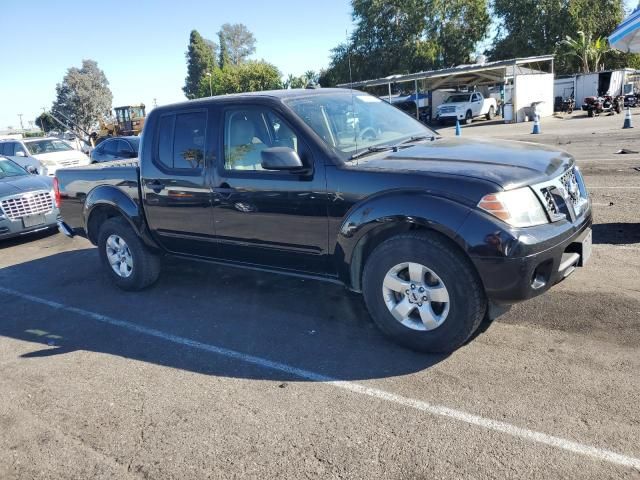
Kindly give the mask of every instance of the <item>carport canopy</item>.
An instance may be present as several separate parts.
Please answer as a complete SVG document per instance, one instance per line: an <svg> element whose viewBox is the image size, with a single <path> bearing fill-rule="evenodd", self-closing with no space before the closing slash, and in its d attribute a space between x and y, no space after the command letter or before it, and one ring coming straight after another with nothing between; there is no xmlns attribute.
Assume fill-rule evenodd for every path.
<svg viewBox="0 0 640 480"><path fill-rule="evenodd" d="M424 89L431 90L459 87L465 85L472 85L476 86L501 84L519 74L539 73L547 68L549 73L553 73L553 55L519 58L474 64L462 65L449 68L406 74L392 75L382 78L341 84L337 87L357 88L389 85L389 91L392 84L421 81Z"/></svg>

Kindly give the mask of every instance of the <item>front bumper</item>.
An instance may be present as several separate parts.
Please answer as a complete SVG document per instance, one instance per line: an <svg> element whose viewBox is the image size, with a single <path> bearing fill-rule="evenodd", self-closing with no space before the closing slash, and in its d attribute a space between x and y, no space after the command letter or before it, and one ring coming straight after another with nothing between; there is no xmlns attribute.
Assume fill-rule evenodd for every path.
<svg viewBox="0 0 640 480"><path fill-rule="evenodd" d="M501 304L516 303L542 294L574 272L576 268L583 265L587 248L592 222L591 209L574 223L551 224L519 230L496 229L496 224L489 219L474 215L468 220L460 233L464 239L465 231L486 232L482 241L477 235L475 244L469 247L470 256L481 278L488 298L493 302ZM490 227L486 222L494 223Z"/></svg>
<svg viewBox="0 0 640 480"><path fill-rule="evenodd" d="M54 210L44 215L45 220L42 224L30 227L25 227L23 223L22 219L12 220L0 216L0 239L5 239L29 234L55 227L57 226L57 222L60 217L58 209L54 209Z"/></svg>
<svg viewBox="0 0 640 480"><path fill-rule="evenodd" d="M442 113L438 112L436 116L436 120L442 121L453 120L453 121L457 120L461 120L465 119L465 113L463 112L452 112Z"/></svg>

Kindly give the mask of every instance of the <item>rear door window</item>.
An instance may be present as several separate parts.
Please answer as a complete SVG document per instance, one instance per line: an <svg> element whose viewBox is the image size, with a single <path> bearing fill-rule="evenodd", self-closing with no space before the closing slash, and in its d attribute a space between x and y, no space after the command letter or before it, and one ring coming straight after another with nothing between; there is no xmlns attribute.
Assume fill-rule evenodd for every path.
<svg viewBox="0 0 640 480"><path fill-rule="evenodd" d="M164 115L160 118L157 133L157 145L156 160L162 166L169 169L190 172L199 172L204 165L207 115L205 111L194 111L174 114Z"/></svg>

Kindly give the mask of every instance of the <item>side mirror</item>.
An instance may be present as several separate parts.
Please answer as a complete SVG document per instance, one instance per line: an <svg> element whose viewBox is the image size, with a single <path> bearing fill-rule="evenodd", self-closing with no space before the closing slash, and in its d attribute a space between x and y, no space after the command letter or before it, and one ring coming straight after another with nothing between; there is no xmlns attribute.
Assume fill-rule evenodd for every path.
<svg viewBox="0 0 640 480"><path fill-rule="evenodd" d="M26 155L24 151L19 151L15 153L15 156L20 157L26 157Z"/></svg>
<svg viewBox="0 0 640 480"><path fill-rule="evenodd" d="M38 171L36 167L32 165L30 165L26 167L26 170L29 174L36 175L38 174Z"/></svg>
<svg viewBox="0 0 640 480"><path fill-rule="evenodd" d="M296 151L288 147L273 147L262 150L261 155L261 165L264 170L281 170L283 171L300 170L304 168L301 160Z"/></svg>

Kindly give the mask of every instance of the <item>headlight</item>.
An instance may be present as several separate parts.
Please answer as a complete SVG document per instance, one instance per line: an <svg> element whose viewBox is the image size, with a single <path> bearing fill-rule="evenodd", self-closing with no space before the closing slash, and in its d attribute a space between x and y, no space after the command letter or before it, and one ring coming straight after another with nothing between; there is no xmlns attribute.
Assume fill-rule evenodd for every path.
<svg viewBox="0 0 640 480"><path fill-rule="evenodd" d="M479 208L511 225L515 227L525 227L539 225L548 223L548 218L541 203L529 187L507 191L486 195L482 198L478 204Z"/></svg>

